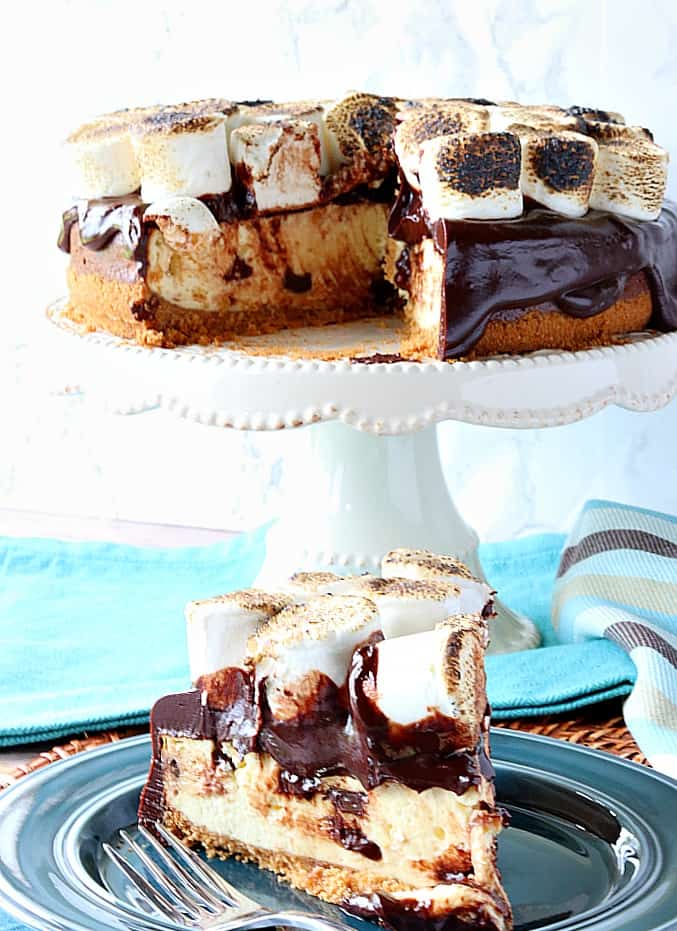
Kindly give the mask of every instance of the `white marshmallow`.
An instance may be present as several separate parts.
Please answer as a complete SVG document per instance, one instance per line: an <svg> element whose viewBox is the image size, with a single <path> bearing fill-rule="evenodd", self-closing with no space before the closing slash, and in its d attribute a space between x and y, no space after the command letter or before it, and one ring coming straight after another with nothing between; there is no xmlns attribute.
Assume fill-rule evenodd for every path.
<svg viewBox="0 0 677 931"><path fill-rule="evenodd" d="M149 205L144 212L144 220L167 221L188 234L202 234L219 231L219 225L209 208L200 200L186 196L168 196Z"/></svg>
<svg viewBox="0 0 677 931"><path fill-rule="evenodd" d="M190 673L193 684L202 676L230 666L241 666L245 660L247 640L260 625L290 603L289 599L279 595L272 595L258 590L243 590L212 598L188 603L185 610Z"/></svg>
<svg viewBox="0 0 677 931"><path fill-rule="evenodd" d="M71 165L73 195L77 198L88 199L126 195L138 189L140 182L140 172L128 129L111 126L102 121L82 128L67 140L66 147Z"/></svg>
<svg viewBox="0 0 677 931"><path fill-rule="evenodd" d="M490 586L470 573L467 567L453 557L434 553L424 550L397 549L386 554L382 560L382 574L384 578L399 578L423 581L431 581L452 583L460 589L457 614L481 614L492 599L494 593Z"/></svg>
<svg viewBox="0 0 677 931"><path fill-rule="evenodd" d="M232 132L241 126L258 125L273 125L277 123L294 122L301 121L315 126L320 147L320 158L319 173L323 177L329 174L332 169L330 158L328 138L324 115L324 107L321 102L312 100L286 103L279 103L263 104L252 106L241 106L236 114L231 117L228 122L229 144L232 139ZM231 149L231 161L238 161Z"/></svg>
<svg viewBox="0 0 677 931"><path fill-rule="evenodd" d="M461 101L430 101L427 105L400 111L400 123L395 134L394 146L400 166L410 184L415 188L419 187L418 174L422 145L428 140L439 136L481 132L489 129L488 108Z"/></svg>
<svg viewBox="0 0 677 931"><path fill-rule="evenodd" d="M556 129L576 131L580 125L579 119L558 107L543 105L528 106L515 103L507 103L488 107L489 128L493 132L503 132L509 129L511 125L517 124L545 131L551 131Z"/></svg>
<svg viewBox="0 0 677 931"><path fill-rule="evenodd" d="M590 200L590 208L608 211L640 220L655 220L661 211L666 188L669 156L667 152L655 144L642 127L629 127L613 124L597 124L588 122L588 129L598 142L597 170L594 178Z"/></svg>
<svg viewBox="0 0 677 931"><path fill-rule="evenodd" d="M436 712L451 718L458 716L458 707L445 675L445 648L448 635L443 629L430 630L386 640L376 645L378 660L376 680L376 703L383 714L392 722L402 725L412 724Z"/></svg>
<svg viewBox="0 0 677 931"><path fill-rule="evenodd" d="M377 177L387 170L391 163L391 154L397 109L396 99L360 92L349 92L341 98L324 104L324 114L330 169L334 173L346 171L349 178L356 169L355 181L358 177L368 178L371 172ZM361 174L368 165L369 170L366 175Z"/></svg>
<svg viewBox="0 0 677 931"><path fill-rule="evenodd" d="M318 203L321 191L320 166L320 147L317 127L314 123L299 121L286 121L265 124L243 125L233 131L230 137L230 154L240 180L251 188L259 210L263 211L304 207Z"/></svg>
<svg viewBox="0 0 677 931"><path fill-rule="evenodd" d="M484 712L484 651L486 643L486 622L478 615L466 615L443 622L432 630L380 642L375 647L377 655L375 703L388 720L398 725L410 725L436 714L455 720L457 736L464 732L468 745L474 746L479 738L481 722Z"/></svg>
<svg viewBox="0 0 677 931"><path fill-rule="evenodd" d="M224 114L177 116L171 113L166 119L148 120L135 124L132 137L141 178L141 195L143 200L150 203L172 195L196 196L229 192L231 185L231 172L227 146Z"/></svg>
<svg viewBox="0 0 677 931"><path fill-rule="evenodd" d="M522 194L519 185L521 161L521 147L517 137L509 133L473 133L437 137L422 143L419 177L423 203L431 219L508 219L521 215L523 208Z"/></svg>
<svg viewBox="0 0 677 931"><path fill-rule="evenodd" d="M450 617L461 613L461 590L456 584L439 581L414 581L398 578L385 579L370 577L364 577L353 580L352 593L368 598L374 602L378 609L381 619L382 630L385 638L395 638L431 630L437 624Z"/></svg>

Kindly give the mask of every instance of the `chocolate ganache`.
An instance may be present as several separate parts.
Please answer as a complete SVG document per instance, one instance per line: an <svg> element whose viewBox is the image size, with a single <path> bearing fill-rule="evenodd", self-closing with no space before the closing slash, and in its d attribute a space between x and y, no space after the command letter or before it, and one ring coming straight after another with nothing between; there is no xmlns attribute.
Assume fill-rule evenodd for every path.
<svg viewBox="0 0 677 931"><path fill-rule="evenodd" d="M570 219L543 208L532 207L515 220L430 220L422 206L420 195L403 179L389 221L389 234L411 247L430 237L445 261L439 348L442 358L458 358L473 348L491 319L507 311L524 311L538 306L540 311L557 310L582 319L602 312L620 299L631 276L644 271L651 289L653 312L650 326L663 332L677 329L677 205L667 201L657 220L641 221L593 210L580 218ZM401 275L410 260L409 256L398 264Z"/></svg>
<svg viewBox="0 0 677 931"><path fill-rule="evenodd" d="M68 254L71 250L71 230L77 225L82 245L94 251L103 250L115 240L121 243L129 260L136 262L139 276L145 276L147 265L147 252L148 238L155 225L153 221L144 219L144 214L148 206L137 193L124 196L104 198L96 200L80 200L63 214L61 230L58 239L58 247ZM231 222L248 214L248 208L238 204L231 194L207 195L200 198L210 210L218 222Z"/></svg>
<svg viewBox="0 0 677 931"><path fill-rule="evenodd" d="M129 258L138 260L140 275L146 274L146 250L148 235L156 225L153 220L143 218L148 205L138 193L127 195L88 200L80 200L63 213L61 228L57 242L58 247L68 254L71 250L71 231L77 223L82 244L94 251L102 250L118 237L128 252ZM249 189L243 186L235 176L232 189L229 193L206 194L196 198L206 205L218 223L230 223L253 217L258 214L258 209ZM331 198L331 202L346 205L363 201L387 204L393 201L395 184L393 175L389 175L376 189L362 184L350 191ZM328 195L321 202L330 202Z"/></svg>
<svg viewBox="0 0 677 931"><path fill-rule="evenodd" d="M418 722L410 727L398 726L396 734L372 700L377 669L377 652L373 645L383 637L376 635L355 651L351 671L346 684L340 687L322 675L317 690L294 719L282 721L276 719L266 700L265 680L256 686L253 673L233 667L202 678L194 690L161 698L151 713L152 751L151 773L141 799L139 814L141 823L151 826L162 817L164 786L162 752L162 735L214 741L214 763L231 764L221 745L230 743L242 754L252 751L269 753L280 766L279 791L308 798L323 790L319 778L331 775L351 775L368 789L387 781L397 781L419 792L435 786L460 794L494 775L485 747L489 718L486 714L476 748L460 743L454 719L436 716L434 722ZM338 813L359 807L360 799L357 792L345 797L332 798Z"/></svg>
<svg viewBox="0 0 677 931"><path fill-rule="evenodd" d="M399 931L495 931L496 923L485 908L473 906L465 909L457 909L451 914L435 914L429 903L416 898L405 899L397 899L386 893L373 893L366 895L352 895L343 902L343 907L352 914L370 921L376 921L390 928L395 928ZM506 914L507 910L503 902L497 899L493 903L501 914Z"/></svg>

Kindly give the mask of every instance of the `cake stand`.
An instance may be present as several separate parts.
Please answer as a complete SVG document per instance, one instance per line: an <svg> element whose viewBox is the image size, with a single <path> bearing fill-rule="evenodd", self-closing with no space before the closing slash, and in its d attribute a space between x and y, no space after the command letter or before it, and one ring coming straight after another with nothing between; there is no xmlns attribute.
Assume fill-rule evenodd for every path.
<svg viewBox="0 0 677 931"><path fill-rule="evenodd" d="M435 423L451 419L484 426L535 428L566 424L589 416L612 403L637 411L652 411L668 403L677 392L677 334L638 334L621 345L572 353L551 351L462 363L353 362L354 354L396 351L400 335L397 322L384 320L290 332L251 340L245 347L144 348L106 334L80 332L62 316L60 303L50 307L50 341L55 340L69 380L118 413L137 413L159 407L199 423L242 430L294 430L285 460L291 480L282 515L267 531L265 561L256 584L271 586L297 569L327 569L343 573L378 572L382 554L398 545L456 553L477 575L483 575L477 553L478 535L463 521L449 493L440 465ZM530 620L518 616L499 602L491 633L493 653L538 646L539 634ZM330 352L343 358L325 359Z"/></svg>

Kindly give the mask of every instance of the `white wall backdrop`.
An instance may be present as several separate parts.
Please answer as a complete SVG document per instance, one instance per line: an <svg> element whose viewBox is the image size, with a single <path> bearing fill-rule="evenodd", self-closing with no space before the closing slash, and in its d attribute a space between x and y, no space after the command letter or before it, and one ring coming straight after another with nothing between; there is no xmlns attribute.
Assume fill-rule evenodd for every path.
<svg viewBox="0 0 677 931"><path fill-rule="evenodd" d="M215 96L288 98L337 94L349 87L412 95L460 95L596 106L623 111L628 121L650 126L659 142L677 154L677 5L671 0L457 0L305 2L234 2L126 0L55 0L10 5L3 13L0 64L3 92L3 219L0 230L3 264L3 338L0 347L0 506L220 527L249 527L274 511L284 482L284 447L293 437L241 435L174 421L160 412L129 418L102 416L79 396L54 396L50 362L40 351L45 303L63 292L64 261L54 245L61 211L69 204L61 179L59 142L73 127L91 115L124 106ZM665 410L646 416L608 409L587 422L547 431L493 430L449 423L439 427L445 470L463 511L488 540L536 529L566 527L584 498L604 495L677 512L677 403ZM674 174L669 189L677 194Z"/></svg>

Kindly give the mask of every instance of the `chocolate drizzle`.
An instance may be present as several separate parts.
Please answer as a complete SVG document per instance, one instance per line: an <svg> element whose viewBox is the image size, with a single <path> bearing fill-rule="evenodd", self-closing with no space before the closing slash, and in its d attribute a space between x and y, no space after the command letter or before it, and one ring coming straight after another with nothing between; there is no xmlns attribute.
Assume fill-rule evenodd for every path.
<svg viewBox="0 0 677 931"><path fill-rule="evenodd" d="M279 791L285 794L303 798L309 799L315 796L321 787L321 781L318 776L306 777L302 777L283 769L279 771L278 782Z"/></svg>
<svg viewBox="0 0 677 931"><path fill-rule="evenodd" d="M395 928L399 931L495 931L497 925L493 918L482 905L456 909L452 912L443 912L436 914L430 902L416 898L396 898L385 893L372 893L367 895L354 895L345 900L342 904L346 911L371 921L376 920L390 928ZM506 915L508 909L504 906L498 910Z"/></svg>
<svg viewBox="0 0 677 931"><path fill-rule="evenodd" d="M155 227L154 221L143 219L147 205L137 193L123 196L79 201L62 215L62 225L58 241L59 248L66 253L71 252L71 232L76 223L82 244L93 251L103 250L115 240L121 243L128 259L137 262L137 272L142 277L146 274L148 236ZM231 222L241 218L250 212L247 207L237 203L234 193L213 195L205 195L199 199L207 206L218 222Z"/></svg>
<svg viewBox="0 0 677 931"><path fill-rule="evenodd" d="M90 201L82 200L65 212L62 218L62 226L58 241L59 248L63 251L69 253L71 248L71 232L76 223L82 244L93 251L98 251L107 247L115 238L121 243L128 259L137 262L137 273L144 276L146 270L147 240L152 224L143 221L143 214L146 206L137 195L133 194L122 197L106 198Z"/></svg>
<svg viewBox="0 0 677 931"><path fill-rule="evenodd" d="M270 754L280 766L278 786L282 793L309 798L322 791L335 807L336 830L347 844L352 828L343 816L363 814L367 800L366 793L321 785L320 778L335 775L353 776L367 790L389 781L399 782L418 792L436 786L460 794L485 779L493 779L493 771L485 750L487 716L477 747L455 746L453 727L440 736L434 729L444 722L430 722L430 727L398 727L395 734L373 703L377 651L373 648L382 635L376 634L355 652L347 685L339 688L328 677L321 677L314 695L292 720L276 719L267 702L265 680L256 687L251 673L233 667L202 678L194 690L165 697L155 704L151 716L153 755L149 780L142 794L139 816L142 823L152 826L163 810L162 735L214 740L216 758L224 757L223 744L233 745L241 755L253 750ZM375 851L364 846L367 840L359 842L365 855L375 857Z"/></svg>
<svg viewBox="0 0 677 931"><path fill-rule="evenodd" d="M369 840L359 827L346 821L338 812L334 817L328 820L328 832L331 837L344 848L358 853L373 861L382 860L382 852L378 844Z"/></svg>
<svg viewBox="0 0 677 931"><path fill-rule="evenodd" d="M390 215L389 234L411 246L431 237L445 264L439 353L445 358L456 358L468 352L480 338L491 318L511 312L511 319L532 308L544 311L558 310L577 318L588 318L608 308L622 296L630 277L642 272L646 275L652 293L653 313L649 326L664 331L677 329L677 206L667 201L657 221L640 221L592 210L583 217L574 220L534 206L517 219L504 221L429 221L419 195L403 178L399 195Z"/></svg>
<svg viewBox="0 0 677 931"><path fill-rule="evenodd" d="M325 791L325 795L332 803L337 810L343 813L359 815L365 815L368 798L367 793L348 790L335 787L331 787Z"/></svg>
<svg viewBox="0 0 677 931"><path fill-rule="evenodd" d="M103 249L119 236L130 256L140 262L139 273L145 274L147 236L155 226L154 221L143 219L147 205L137 193L122 196L79 201L63 213L61 230L58 239L58 248L69 254L71 249L71 231L77 223L83 245L95 251ZM201 195L198 199L207 206L218 223L232 223L259 215L249 179L240 167L234 175L231 192ZM378 203L392 203L394 196L394 175L388 174L380 186L375 188L360 184L352 190L333 197L326 193L320 203L332 202L345 205L367 201ZM287 286L290 290L305 291L310 287L305 275L295 275L290 271L293 280ZM248 277L244 268L245 273L234 277Z"/></svg>

